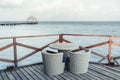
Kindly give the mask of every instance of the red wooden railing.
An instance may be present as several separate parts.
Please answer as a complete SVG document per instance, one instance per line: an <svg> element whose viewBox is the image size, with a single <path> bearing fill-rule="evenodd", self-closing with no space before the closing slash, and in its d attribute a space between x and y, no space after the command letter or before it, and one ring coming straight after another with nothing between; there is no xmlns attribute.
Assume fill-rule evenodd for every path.
<svg viewBox="0 0 120 80"><path fill-rule="evenodd" d="M109 44L108 53L106 56L102 55L102 54L92 50L91 53L95 55L100 57L102 58L98 61L97 62L95 61L96 63L100 63L104 60L107 59L109 64L110 62L111 64L111 60L113 60L116 64L120 64L115 60L120 59L120 56L113 57L112 54L112 46L113 44L119 46L120 46L120 43L116 42L115 43L112 39L113 37L116 38L120 38L120 36L103 35L85 34L50 34L48 35L44 35L28 36L24 36L8 37L4 37L0 38L0 40L11 39L13 40L12 43L6 45L0 48L0 51L2 51L13 46L14 54L14 60L0 58L0 61L3 62L7 62L14 63L16 68L18 66L17 63L27 58L40 51L41 51L46 48L51 44L57 42L64 42L71 43L71 41L64 39L64 36L85 36L100 37L104 37L108 38L108 41L101 42L96 44L90 45L85 47L79 46L79 49L73 50L73 52L80 51L80 50L84 50L96 47L107 44ZM36 47L28 45L21 43L19 43L15 40L21 38L26 38L41 37L47 37L50 36L57 36L60 38L56 40L51 42L50 43L45 45L42 47ZM18 59L17 56L18 58L17 53L17 46L25 47L26 48L32 49L35 50L26 55Z"/></svg>

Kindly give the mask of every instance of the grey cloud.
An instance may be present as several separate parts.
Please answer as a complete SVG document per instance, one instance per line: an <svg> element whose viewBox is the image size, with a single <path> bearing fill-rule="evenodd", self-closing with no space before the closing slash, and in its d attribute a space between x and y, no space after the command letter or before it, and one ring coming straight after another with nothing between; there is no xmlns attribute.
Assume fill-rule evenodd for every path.
<svg viewBox="0 0 120 80"><path fill-rule="evenodd" d="M120 20L120 4L119 6L120 0L21 0L21 2L9 3L9 4L7 3L3 5L2 6L0 2L0 14L1 12L0 19L3 20L8 20L6 19L13 20L24 20L28 17L32 15L38 18L38 20L70 20L89 20ZM15 16L10 16L13 15Z"/></svg>

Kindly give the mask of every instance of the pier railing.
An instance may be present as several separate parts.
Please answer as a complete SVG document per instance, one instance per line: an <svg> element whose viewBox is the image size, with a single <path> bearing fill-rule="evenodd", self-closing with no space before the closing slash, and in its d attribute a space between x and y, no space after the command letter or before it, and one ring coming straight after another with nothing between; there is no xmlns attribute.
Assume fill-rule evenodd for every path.
<svg viewBox="0 0 120 80"><path fill-rule="evenodd" d="M18 62L19 62L33 55L34 54L35 54L40 51L41 51L46 48L51 44L53 43L60 42L60 43L63 42L72 43L72 42L64 38L64 37L69 36L69 37L74 36L74 37L78 36L79 37L84 36L88 37L87 36L91 37L89 36L94 37L102 37L104 38L105 37L109 39L106 41L105 41L98 43L94 44L84 47L79 44L80 45L78 49L72 51L72 52L76 52L82 50L91 49L91 51L91 53L101 58L99 61L94 61L94 63L102 63L103 60L107 60L108 65L110 63L111 63L112 60L115 64L119 65L119 62L118 64L117 59L120 59L120 56L113 57L112 54L112 46L113 44L119 46L120 46L120 43L118 42L113 41L113 38L120 38L120 36L105 35L101 35L87 34L50 34L48 35L44 35L28 36L24 36L8 37L1 37L0 40L11 39L12 39L12 42L4 46L0 47L0 51L6 50L8 48L13 47L14 60L13 58L13 60L9 59L0 58L1 63L2 62L5 62L14 63L16 68L18 65L17 66ZM58 37L58 39L51 42L41 47L36 47L32 46L17 42L17 39L24 38L28 38L30 39L34 37L49 37L47 36L52 36L50 37L54 36ZM17 46L19 46L30 49L33 49L33 51L29 53L18 59L17 48ZM92 50L91 48L99 47L100 46L105 45L108 44L108 53L104 55L96 51Z"/></svg>

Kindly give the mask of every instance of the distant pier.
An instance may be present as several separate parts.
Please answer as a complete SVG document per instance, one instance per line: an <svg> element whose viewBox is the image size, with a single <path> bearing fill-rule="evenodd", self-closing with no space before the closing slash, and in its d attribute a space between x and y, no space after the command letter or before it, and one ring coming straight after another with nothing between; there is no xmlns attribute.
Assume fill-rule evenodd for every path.
<svg viewBox="0 0 120 80"><path fill-rule="evenodd" d="M12 26L17 25L30 24L38 24L38 20L33 16L29 16L31 17L28 17L26 21L1 21L0 24L2 26Z"/></svg>
<svg viewBox="0 0 120 80"><path fill-rule="evenodd" d="M12 26L17 25L30 24L38 24L38 22L32 22L20 21L5 21L3 22L4 21L0 22L0 25L3 26L10 26L14 25Z"/></svg>

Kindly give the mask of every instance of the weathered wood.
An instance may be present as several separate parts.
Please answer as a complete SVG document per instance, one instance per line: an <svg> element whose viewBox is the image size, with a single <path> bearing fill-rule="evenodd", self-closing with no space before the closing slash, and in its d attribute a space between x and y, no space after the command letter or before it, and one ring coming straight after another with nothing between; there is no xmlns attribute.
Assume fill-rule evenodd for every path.
<svg viewBox="0 0 120 80"><path fill-rule="evenodd" d="M76 78L72 77L65 72L64 71L64 76L65 76L71 80L74 80Z"/></svg>
<svg viewBox="0 0 120 80"><path fill-rule="evenodd" d="M99 62L101 62L107 58L103 58L98 61Z"/></svg>
<svg viewBox="0 0 120 80"><path fill-rule="evenodd" d="M60 34L59 37L59 42L62 43L63 41L63 34Z"/></svg>
<svg viewBox="0 0 120 80"><path fill-rule="evenodd" d="M28 74L25 70L21 68L20 70L25 76L26 74L26 77L30 80L35 80L31 77L32 76Z"/></svg>
<svg viewBox="0 0 120 80"><path fill-rule="evenodd" d="M120 70L115 68L116 67L104 66L105 68L116 73L117 74L119 74L120 72Z"/></svg>
<svg viewBox="0 0 120 80"><path fill-rule="evenodd" d="M59 80L63 80L65 79L57 75L52 75Z"/></svg>
<svg viewBox="0 0 120 80"><path fill-rule="evenodd" d="M104 35L94 34L64 34L62 35L69 36L86 36L99 37L108 37L112 35ZM38 37L42 37L53 36L57 36L61 34L49 34L47 35L37 35L25 36L14 36L14 37L19 38L27 38ZM13 37L1 37L0 39L2 40L3 39L12 39ZM117 36L113 35L111 36L113 37L120 38L120 36Z"/></svg>
<svg viewBox="0 0 120 80"><path fill-rule="evenodd" d="M11 71L11 73L15 78L17 80L21 80L21 78L15 71Z"/></svg>
<svg viewBox="0 0 120 80"><path fill-rule="evenodd" d="M115 42L113 41L111 42L115 45L120 46L120 43L119 42Z"/></svg>
<svg viewBox="0 0 120 80"><path fill-rule="evenodd" d="M13 60L12 60L0 58L0 61L4 62L8 62L13 63L15 61Z"/></svg>
<svg viewBox="0 0 120 80"><path fill-rule="evenodd" d="M118 61L115 60L117 59L113 59L116 64L119 65Z"/></svg>
<svg viewBox="0 0 120 80"><path fill-rule="evenodd" d="M44 69L43 64L37 64L39 65L34 65L25 67L17 68L16 70L10 71L5 72L3 71L0 72L0 80L119 80L120 78L120 70L115 68L116 67L111 67L104 65L100 65L90 64L88 69L87 73L81 74L76 74L70 73L70 72L65 70L65 72L59 75L56 75L50 76L45 73L45 67Z"/></svg>
<svg viewBox="0 0 120 80"><path fill-rule="evenodd" d="M85 74L80 74L81 77L82 75L85 79L86 80L92 80L92 78L88 76ZM94 80L95 79L93 79L93 80Z"/></svg>
<svg viewBox="0 0 120 80"><path fill-rule="evenodd" d="M107 58L107 57L99 53L92 50L91 53L103 58ZM82 50L87 50L87 48L80 46L79 45L79 49L73 50L72 51L72 52L76 52Z"/></svg>
<svg viewBox="0 0 120 80"><path fill-rule="evenodd" d="M113 59L120 59L120 56L115 56L117 57L113 57Z"/></svg>
<svg viewBox="0 0 120 80"><path fill-rule="evenodd" d="M72 43L72 42L65 39L63 39L63 41L68 43Z"/></svg>
<svg viewBox="0 0 120 80"><path fill-rule="evenodd" d="M94 51L92 51L90 52L98 56L103 58L107 58L107 57L98 53Z"/></svg>
<svg viewBox="0 0 120 80"><path fill-rule="evenodd" d="M90 79L80 74L81 75L74 75L84 80L90 80Z"/></svg>
<svg viewBox="0 0 120 80"><path fill-rule="evenodd" d="M86 36L99 37L109 37L111 35L105 35L93 34L64 34L62 35L71 36Z"/></svg>
<svg viewBox="0 0 120 80"><path fill-rule="evenodd" d="M109 37L111 35L102 35L90 34L63 34L61 35L74 36L91 36L95 37L93 36L100 37L98 36L105 37ZM49 34L47 35L39 35L27 36L15 36L16 39L17 38L27 38L36 37L40 37L53 36L57 36L61 34ZM13 37L4 37L0 38L1 39L10 39L15 38ZM111 37L116 37L120 38L120 36L113 36Z"/></svg>
<svg viewBox="0 0 120 80"><path fill-rule="evenodd" d="M72 77L76 80L76 79L79 80L83 80L83 79L76 76L76 74L70 73L70 72L65 70L64 72Z"/></svg>
<svg viewBox="0 0 120 80"><path fill-rule="evenodd" d="M44 69L40 68L42 67L37 65L34 67L35 70L39 72L39 74L40 74L45 78L48 80L52 80L51 76L45 76L48 74L46 74Z"/></svg>
<svg viewBox="0 0 120 80"><path fill-rule="evenodd" d="M13 75L9 72L6 72L6 73L10 80L16 80Z"/></svg>
<svg viewBox="0 0 120 80"><path fill-rule="evenodd" d="M113 78L111 74L111 73L108 72L100 69L99 68L91 67L91 70L96 71L94 72L98 73L99 76L101 74L100 78L101 77L102 78L103 77L107 80L118 80L114 78Z"/></svg>
<svg viewBox="0 0 120 80"><path fill-rule="evenodd" d="M18 62L27 58L28 57L29 57L34 54L40 51L41 51L41 49L37 49L39 50L36 50L28 54L17 60Z"/></svg>
<svg viewBox="0 0 120 80"><path fill-rule="evenodd" d="M13 44L14 56L14 62L16 68L17 66L17 49L16 42L16 38L13 38Z"/></svg>
<svg viewBox="0 0 120 80"><path fill-rule="evenodd" d="M63 75L60 75L60 77L61 77L65 80L72 80L67 77L68 76Z"/></svg>
<svg viewBox="0 0 120 80"><path fill-rule="evenodd" d="M95 76L92 74L87 72L86 75L92 78L92 80L101 80L102 79L96 76ZM103 79L102 80L104 80L106 79Z"/></svg>
<svg viewBox="0 0 120 80"><path fill-rule="evenodd" d="M106 63L99 62L95 62L91 61L88 63L93 64L97 64L102 65L106 65Z"/></svg>
<svg viewBox="0 0 120 80"><path fill-rule="evenodd" d="M28 57L29 57L34 54L42 50L47 47L51 44L59 41L57 40L56 40L52 42L36 50L30 53L29 53L21 58L17 60L19 61L18 62L27 58Z"/></svg>
<svg viewBox="0 0 120 80"><path fill-rule="evenodd" d="M27 45L20 43L16 43L16 45L27 48L36 50L39 49L39 48Z"/></svg>
<svg viewBox="0 0 120 80"><path fill-rule="evenodd" d="M12 43L9 44L1 48L0 47L0 51L4 50L12 46L14 44Z"/></svg>
<svg viewBox="0 0 120 80"><path fill-rule="evenodd" d="M112 58L112 36L110 36L109 38L109 42L108 55L108 63L110 63Z"/></svg>
<svg viewBox="0 0 120 80"><path fill-rule="evenodd" d="M76 51L83 50L96 47L110 43L108 42L110 41L107 41L103 42L95 44L88 46L84 47L80 46L80 49L76 49Z"/></svg>
<svg viewBox="0 0 120 80"><path fill-rule="evenodd" d="M119 80L120 78L120 74L118 74L112 71L108 70L104 67L101 66L91 65L95 70L101 71L101 73L114 79Z"/></svg>
<svg viewBox="0 0 120 80"><path fill-rule="evenodd" d="M17 49L16 49L18 44L18 46L21 46L27 48L37 50L35 51L39 51L42 50L46 48L51 44L59 41L60 42L64 42L62 41L69 43L71 43L71 41L69 41L63 38L65 36L84 36L99 37L108 37L109 39L109 41L106 41L95 44L89 46L83 47L80 46L80 48L72 51L74 52L82 50L86 50L87 49L96 47L107 44L108 43L109 43L108 56L108 62L109 64L112 58L112 44L114 44L120 46L120 43L116 42L114 42L112 41L112 37L115 37L120 38L120 36L116 36L106 35L90 34L50 34L46 35L38 35L26 36L22 36L10 37L6 37L0 38L1 40L4 39L13 39L13 43L11 43L1 48L0 47L0 51L4 50L12 46L13 44L14 54L14 59L15 67L17 67L17 63L18 62L22 60L28 58L26 57L32 56L32 54L38 53L34 51L30 53L29 54L24 56L24 57L21 58L17 61ZM18 43L17 44L16 39L21 38L25 38L40 37L48 37L49 36L58 36L59 38L59 39L44 46L40 48L35 47L28 45L20 43ZM92 53L100 57L105 58L103 59L102 59L98 62L100 62L105 59L106 59L106 56L103 55L97 52L93 51L92 52ZM8 60L4 59L2 59L0 60L5 62ZM115 59L119 59L119 55L118 57L113 58ZM10 62L12 61L7 61Z"/></svg>
<svg viewBox="0 0 120 80"><path fill-rule="evenodd" d="M36 80L39 79L37 80L41 79L41 75L39 73L39 77L37 71L35 72L32 71L28 68L24 68L25 71L30 74L33 79L35 80L36 78ZM43 78L43 80L44 80L44 79Z"/></svg>
<svg viewBox="0 0 120 80"><path fill-rule="evenodd" d="M49 34L47 35L37 35L25 36L20 36L8 37L2 37L0 38L1 40L3 39L7 39L20 38L30 38L37 37L41 37L54 36L58 36L60 34Z"/></svg>
<svg viewBox="0 0 120 80"><path fill-rule="evenodd" d="M3 80L2 76L0 74L0 80Z"/></svg>
<svg viewBox="0 0 120 80"><path fill-rule="evenodd" d="M59 80L60 77L60 80L64 80L64 78L60 76L62 74L58 75L48 76L53 80ZM45 70L44 66L43 65L39 66L37 65L32 67L36 68L34 67L38 68L37 67L43 72L46 73Z"/></svg>
<svg viewBox="0 0 120 80"><path fill-rule="evenodd" d="M60 40L56 40L52 42L42 47L41 46L41 50L42 50L48 47L50 44L58 42Z"/></svg>
<svg viewBox="0 0 120 80"><path fill-rule="evenodd" d="M90 67L89 68L88 74L89 73L101 79L102 80L109 80L112 79L107 76L98 71L94 70L94 68Z"/></svg>
<svg viewBox="0 0 120 80"><path fill-rule="evenodd" d="M45 67L44 69L43 65L41 66L36 65L37 69L40 69L42 73L43 74L45 75L43 76L47 75L45 71ZM49 79L56 80L56 78L52 76L48 76L51 78Z"/></svg>
<svg viewBox="0 0 120 80"><path fill-rule="evenodd" d="M103 42L95 44L85 47L85 48L89 49L87 48L92 48L96 47L110 43L108 42L110 41L107 41Z"/></svg>
<svg viewBox="0 0 120 80"><path fill-rule="evenodd" d="M1 72L0 76L1 75L3 79L4 80L10 80L5 72Z"/></svg>
<svg viewBox="0 0 120 80"><path fill-rule="evenodd" d="M24 74L19 70L16 70L16 74L18 74L20 76L21 80L28 80Z"/></svg>

